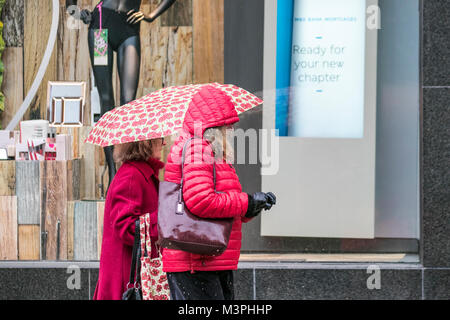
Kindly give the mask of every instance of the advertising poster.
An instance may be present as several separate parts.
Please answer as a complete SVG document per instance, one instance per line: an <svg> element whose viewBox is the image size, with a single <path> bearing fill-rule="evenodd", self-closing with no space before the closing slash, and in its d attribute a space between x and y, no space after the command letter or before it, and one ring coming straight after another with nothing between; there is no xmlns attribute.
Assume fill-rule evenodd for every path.
<svg viewBox="0 0 450 320"><path fill-rule="evenodd" d="M364 110L365 48L365 18L366 2L359 0L346 0L344 6L342 1L328 0L296 0L294 5L292 47L291 74L291 90L290 94L288 135L298 137L323 138L363 138Z"/></svg>

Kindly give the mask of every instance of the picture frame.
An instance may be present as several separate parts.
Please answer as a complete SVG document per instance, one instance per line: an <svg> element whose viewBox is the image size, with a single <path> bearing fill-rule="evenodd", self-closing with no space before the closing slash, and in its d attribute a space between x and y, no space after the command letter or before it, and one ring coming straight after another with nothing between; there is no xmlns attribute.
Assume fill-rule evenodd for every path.
<svg viewBox="0 0 450 320"><path fill-rule="evenodd" d="M86 97L86 82L53 81L48 81L47 118L51 127L79 127L83 126L84 109Z"/></svg>

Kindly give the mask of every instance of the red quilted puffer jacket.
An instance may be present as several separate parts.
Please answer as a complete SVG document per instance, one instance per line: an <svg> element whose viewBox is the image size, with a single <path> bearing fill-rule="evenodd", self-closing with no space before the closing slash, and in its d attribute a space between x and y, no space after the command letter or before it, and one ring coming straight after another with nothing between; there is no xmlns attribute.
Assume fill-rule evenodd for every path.
<svg viewBox="0 0 450 320"><path fill-rule="evenodd" d="M243 192L237 175L232 165L225 163L216 163L216 191L221 193L214 192L213 171L213 154L209 143L204 139L193 139L187 148L184 171L184 182L183 193L185 204L191 213L201 217L214 218L222 218L235 217L228 247L222 255L216 257L204 256L177 250L163 249L163 268L165 272L206 271L233 270L237 269L241 246L241 223L250 220L244 217L248 206L248 196ZM187 111L183 125L185 133L181 135L174 144L168 157L165 174L165 180L176 183L180 183L181 177L181 156L183 147L186 141L194 135L194 126L196 131L196 136L203 136L204 131L208 128L232 124L239 121L238 115L228 96L213 87L205 87L195 95Z"/></svg>

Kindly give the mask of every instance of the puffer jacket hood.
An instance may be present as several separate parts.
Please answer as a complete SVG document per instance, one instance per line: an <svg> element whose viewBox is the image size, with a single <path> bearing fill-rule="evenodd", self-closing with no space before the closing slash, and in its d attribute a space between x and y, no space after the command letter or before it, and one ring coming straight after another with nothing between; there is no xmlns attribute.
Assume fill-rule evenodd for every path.
<svg viewBox="0 0 450 320"><path fill-rule="evenodd" d="M187 145L184 172L183 198L187 208L192 214L205 218L234 218L234 221L228 247L222 255L214 257L197 255L178 250L163 249L163 268L165 272L204 271L233 270L237 269L240 253L242 235L241 230L241 224L250 220L244 217L248 207L248 195L244 193L235 170L232 165L225 162L216 162L216 182L214 186L213 162L208 160L214 159L209 142L202 138L204 131L209 128L233 124L239 121L238 115L229 97L217 89L208 85L195 95L188 109L183 126L185 132L177 138L169 153L166 165L165 180L171 182L179 184L181 179L181 155L183 147L188 139L194 136L198 137Z"/></svg>
<svg viewBox="0 0 450 320"><path fill-rule="evenodd" d="M186 113L183 125L183 129L191 134L199 137L203 136L204 131L209 128L233 124L239 121L239 117L231 100L224 92L212 86L205 86L194 96L190 104Z"/></svg>

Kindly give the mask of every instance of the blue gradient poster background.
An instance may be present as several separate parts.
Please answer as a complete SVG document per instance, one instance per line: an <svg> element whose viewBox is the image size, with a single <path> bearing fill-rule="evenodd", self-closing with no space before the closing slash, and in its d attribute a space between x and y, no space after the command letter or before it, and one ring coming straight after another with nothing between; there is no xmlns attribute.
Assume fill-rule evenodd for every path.
<svg viewBox="0 0 450 320"><path fill-rule="evenodd" d="M286 17L290 1L278 1L282 4L278 9L278 22L277 77L277 125L281 136L287 136L322 138L362 138L364 125L365 41L365 1L357 0L338 1L334 0L295 0L293 4L292 25L292 39L290 43L290 57L286 58L286 38L290 34L285 30L290 24L279 18L283 13ZM286 75L290 75L289 86L286 86ZM290 62L290 71L286 71L286 61ZM289 101L287 108L285 100ZM280 61L283 56L285 61Z"/></svg>

